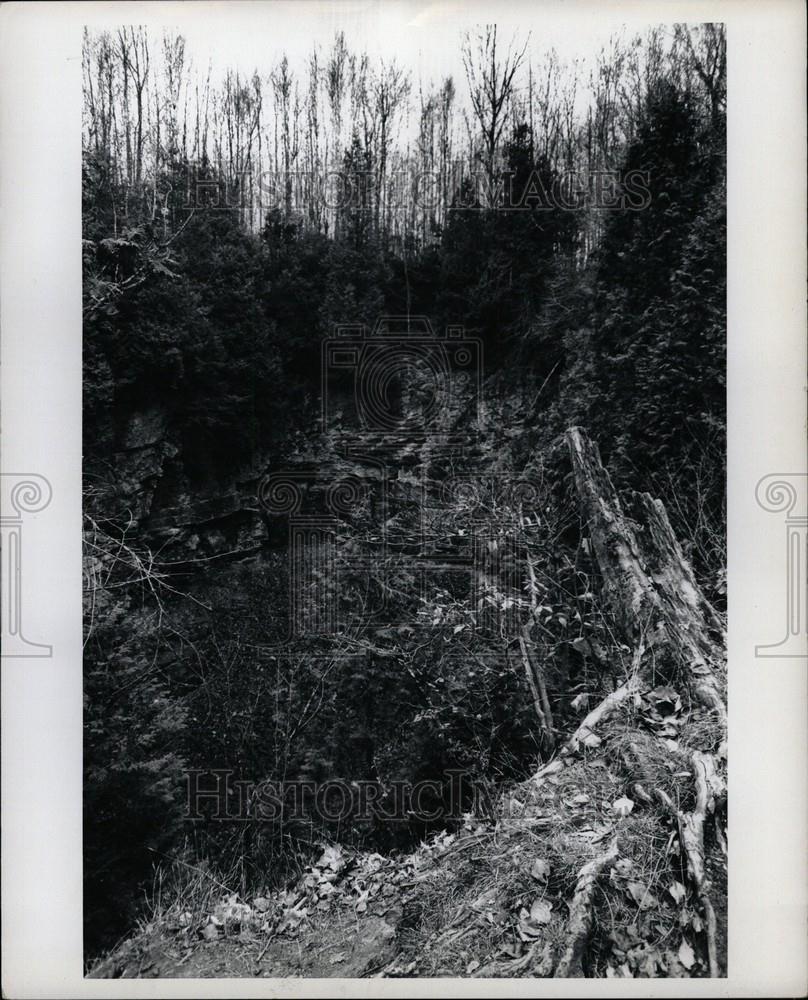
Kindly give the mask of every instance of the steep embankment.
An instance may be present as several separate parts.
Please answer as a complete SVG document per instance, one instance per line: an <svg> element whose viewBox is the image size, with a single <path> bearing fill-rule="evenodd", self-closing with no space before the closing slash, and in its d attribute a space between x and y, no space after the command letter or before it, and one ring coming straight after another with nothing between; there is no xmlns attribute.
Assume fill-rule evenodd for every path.
<svg viewBox="0 0 808 1000"><path fill-rule="evenodd" d="M628 654L625 676L577 725L553 760L500 798L486 816L469 813L457 832L440 834L411 853L388 857L325 843L320 857L283 890L255 892L243 900L207 872L187 865L184 883L169 900L158 895L150 922L91 970L94 977L342 976L717 976L726 971L726 768L724 670L721 621L705 599L675 539L662 505L641 494L631 499L633 517L628 518L591 441L574 429L566 436L581 511L600 572L604 598ZM540 688L542 665L526 653L525 667Z"/></svg>
<svg viewBox="0 0 808 1000"><path fill-rule="evenodd" d="M726 966L721 943L725 936L726 858L722 850L720 803L714 827L704 792L703 762L715 739L711 725L686 712L676 691L663 687L639 694L601 727L597 751L585 750L566 766L560 760L501 799L495 819L479 820L470 815L455 834L442 833L407 856L389 857L328 846L292 887L240 900L202 873L187 872L188 896L156 911L140 931L92 969L92 977L199 977L528 976L709 976L712 948L719 973ZM711 824L703 856L716 907L707 917L690 866L684 833L707 816ZM676 815L659 803L664 797L679 804Z"/></svg>

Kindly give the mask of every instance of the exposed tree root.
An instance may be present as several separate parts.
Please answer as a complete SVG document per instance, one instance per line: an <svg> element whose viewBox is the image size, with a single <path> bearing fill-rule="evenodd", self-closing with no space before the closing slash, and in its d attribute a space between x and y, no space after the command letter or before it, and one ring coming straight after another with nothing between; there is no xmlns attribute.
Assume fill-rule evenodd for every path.
<svg viewBox="0 0 808 1000"><path fill-rule="evenodd" d="M691 756L696 786L696 805L692 812L679 815L680 839L686 855L688 875L700 899L704 915L708 949L708 958L711 976L715 977L719 975L716 940L716 918L708 892L709 884L706 878L705 867L704 827L708 813L714 814L719 800L724 793L724 782L717 773L715 757L697 751Z"/></svg>
<svg viewBox="0 0 808 1000"><path fill-rule="evenodd" d="M595 733L595 728L613 715L627 701L639 692L640 687L638 667L641 661L644 649L641 645L636 652L629 677L623 684L608 695L588 714L570 738L567 745L572 752L577 752L581 746L588 747L593 747L600 744L600 739Z"/></svg>
<svg viewBox="0 0 808 1000"><path fill-rule="evenodd" d="M662 789L654 788L652 797L641 783L634 783L633 790L638 800L649 803L655 799L677 821L681 846L686 860L687 876L700 903L704 919L710 975L715 978L720 974L718 960L716 936L716 917L709 894L709 883L706 877L704 830L708 815L714 816L717 840L724 850L727 844L717 811L723 803L727 787L718 772L715 756L697 751L692 754L691 761L696 789L696 802L693 811L685 813L678 809L668 795ZM633 743L631 748L639 763L639 753Z"/></svg>
<svg viewBox="0 0 808 1000"><path fill-rule="evenodd" d="M513 977L528 970L537 978L549 976L552 971L552 960L548 944L537 941L526 950L524 955L517 959L508 961L497 960L487 963L472 973L472 978L488 978Z"/></svg>
<svg viewBox="0 0 808 1000"><path fill-rule="evenodd" d="M583 866L579 874L573 899L570 905L567 940L564 952L555 970L555 978L579 978L584 976L582 965L587 943L593 927L593 901L598 878L604 869L618 858L618 847L615 839L606 852Z"/></svg>
<svg viewBox="0 0 808 1000"><path fill-rule="evenodd" d="M600 740L595 731L598 726L614 715L625 702L634 697L640 690L639 677L637 669L642 653L642 646L635 655L630 675L627 681L611 692L593 709L586 716L561 750L560 758L542 767L533 778L538 780L561 769L566 762L562 759L578 752L583 747L593 749L600 745Z"/></svg>

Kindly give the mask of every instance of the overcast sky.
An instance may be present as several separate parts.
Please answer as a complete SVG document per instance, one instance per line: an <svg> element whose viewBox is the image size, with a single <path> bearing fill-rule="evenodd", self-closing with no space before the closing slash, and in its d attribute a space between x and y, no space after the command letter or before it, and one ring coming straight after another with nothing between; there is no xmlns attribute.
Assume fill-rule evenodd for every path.
<svg viewBox="0 0 808 1000"><path fill-rule="evenodd" d="M182 29L193 52L211 54L215 62L250 69L273 63L284 50L293 63L300 64L315 43L328 47L337 31L344 31L349 48L396 60L411 69L415 80L436 81L451 73L457 78L462 72L460 41L463 30L494 19L498 22L503 42L517 32L522 39L531 33L531 48L535 53L554 47L564 58L593 54L623 22L618 18L584 16L584 7L573 8L563 17L541 3L506 5L464 3L454 0L433 4L364 0L340 0L331 3L320 0L276 0L244 7L239 4L237 17L232 9L196 19Z"/></svg>
<svg viewBox="0 0 808 1000"><path fill-rule="evenodd" d="M126 11L126 22L178 29L187 39L187 51L201 70L211 61L215 78L227 68L268 73L284 51L295 69L301 68L315 44L328 49L337 31L344 31L349 49L389 60L393 58L411 71L414 88L453 75L462 99L466 84L459 50L463 31L496 19L503 44L517 34L522 41L530 34L529 52L535 65L543 52L555 48L563 62L582 57L589 61L613 34L642 31L654 24L682 20L688 6L677 3L610 3L585 0L511 0L507 3L477 0L442 0L437 3L419 0L256 0L249 2L165 4L87 5L89 27L109 27L122 23L121 10Z"/></svg>

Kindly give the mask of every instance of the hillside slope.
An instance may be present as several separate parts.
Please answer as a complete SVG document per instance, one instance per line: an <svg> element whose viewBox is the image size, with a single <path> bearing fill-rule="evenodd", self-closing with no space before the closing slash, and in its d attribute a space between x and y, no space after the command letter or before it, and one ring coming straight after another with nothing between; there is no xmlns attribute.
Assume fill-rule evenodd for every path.
<svg viewBox="0 0 808 1000"><path fill-rule="evenodd" d="M660 504L646 495L631 497L632 512L644 522L628 517L594 446L582 432L572 428L566 436L581 511L600 571L603 599L625 648L624 677L568 732L560 750L531 777L491 800L478 795L456 830L428 838L416 850L385 855L325 841L318 856L282 888L258 887L243 897L209 871L181 861L154 899L151 918L130 938L94 966L92 977L364 976L718 976L725 972L727 848L724 665L720 618L702 594ZM542 713L542 669L527 634L521 643L540 726L548 724Z"/></svg>

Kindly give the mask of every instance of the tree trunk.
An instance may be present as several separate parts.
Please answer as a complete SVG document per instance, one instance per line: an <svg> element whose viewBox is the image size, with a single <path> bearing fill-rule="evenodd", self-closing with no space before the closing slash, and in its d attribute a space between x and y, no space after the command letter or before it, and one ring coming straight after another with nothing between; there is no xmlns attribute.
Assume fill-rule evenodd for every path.
<svg viewBox="0 0 808 1000"><path fill-rule="evenodd" d="M723 691L723 649L716 636L721 626L718 616L704 596L674 534L663 504L646 494L635 494L637 512L644 523L637 523L625 515L612 481L602 464L597 447L580 428L570 428L566 434L580 506L603 582L603 595L631 648L642 651L637 667L640 678L651 677L652 669L657 683L684 681L693 701L713 711L722 724L727 720Z"/></svg>
<svg viewBox="0 0 808 1000"><path fill-rule="evenodd" d="M639 524L626 515L595 444L579 428L571 428L566 434L580 506L603 583L603 595L625 641L634 649L626 681L590 712L562 750L559 758L542 767L533 779L537 788L574 763L584 749L590 752L602 744L594 730L632 698L665 681L686 689L694 706L705 708L716 717L716 743L724 743L726 712L723 690L723 644L717 636L722 622L701 591L677 541L662 503L643 493L634 497ZM726 805L725 752L721 745L715 754L694 750L691 755L696 805L687 813L649 776L630 785L634 799L647 806L659 803L676 824L688 881L701 910L706 942L705 963L712 977L720 975L717 922L711 898L704 830L709 821L718 848L726 855L725 809ZM557 977L582 975L584 957L592 929L597 881L617 856L616 840L610 850L581 867L570 911L566 946L554 972ZM642 753L631 743L636 767L642 772Z"/></svg>

